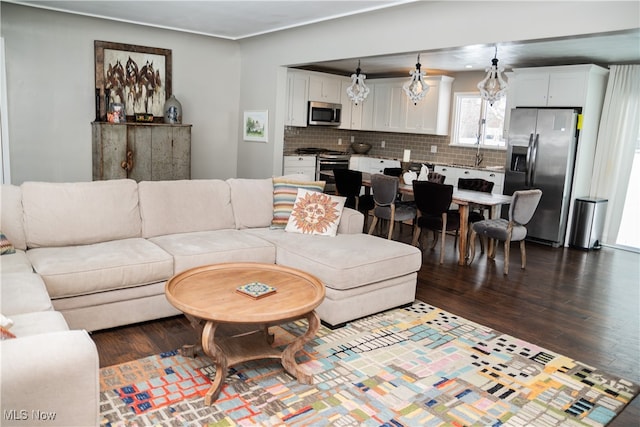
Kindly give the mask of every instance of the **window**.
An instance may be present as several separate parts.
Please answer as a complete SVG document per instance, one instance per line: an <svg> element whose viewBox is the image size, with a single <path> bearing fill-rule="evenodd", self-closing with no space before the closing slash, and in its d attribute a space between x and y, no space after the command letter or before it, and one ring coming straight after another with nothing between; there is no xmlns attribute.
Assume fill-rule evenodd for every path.
<svg viewBox="0 0 640 427"><path fill-rule="evenodd" d="M487 101L480 98L480 93L472 92L467 93L454 93L454 118L451 145L474 146L478 143L482 146L487 147L503 148L507 145L503 134L506 106L506 98L504 97L497 101L491 107Z"/></svg>

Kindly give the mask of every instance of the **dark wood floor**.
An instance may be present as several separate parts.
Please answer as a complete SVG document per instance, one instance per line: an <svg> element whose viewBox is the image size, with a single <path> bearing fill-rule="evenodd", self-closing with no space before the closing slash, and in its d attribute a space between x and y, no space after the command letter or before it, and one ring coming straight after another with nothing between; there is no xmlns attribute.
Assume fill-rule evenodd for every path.
<svg viewBox="0 0 640 427"><path fill-rule="evenodd" d="M440 266L438 250L425 250L423 257L423 266L419 274L417 295L418 299L474 321L581 361L606 372L640 383L640 254L606 248L596 251L556 248L527 242L527 270L519 269L519 252L517 244L512 247L509 276L502 276L503 258L502 246L498 250L495 262L482 256L470 267L457 266L452 237L448 237L445 262ZM107 366L177 348L183 344L196 342L198 338L182 316L167 319L92 333L99 350L101 366ZM640 426L640 398L636 398L612 423L613 427ZM404 227L400 239L406 241L410 240L409 227Z"/></svg>

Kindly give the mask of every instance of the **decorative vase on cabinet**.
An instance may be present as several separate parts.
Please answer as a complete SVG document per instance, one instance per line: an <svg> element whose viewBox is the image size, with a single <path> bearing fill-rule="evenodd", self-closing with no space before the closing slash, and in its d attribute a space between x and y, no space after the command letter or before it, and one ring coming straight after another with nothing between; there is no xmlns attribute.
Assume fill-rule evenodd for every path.
<svg viewBox="0 0 640 427"><path fill-rule="evenodd" d="M168 124L182 124L182 107L181 103L177 100L173 94L169 98L165 103L164 108L164 122Z"/></svg>

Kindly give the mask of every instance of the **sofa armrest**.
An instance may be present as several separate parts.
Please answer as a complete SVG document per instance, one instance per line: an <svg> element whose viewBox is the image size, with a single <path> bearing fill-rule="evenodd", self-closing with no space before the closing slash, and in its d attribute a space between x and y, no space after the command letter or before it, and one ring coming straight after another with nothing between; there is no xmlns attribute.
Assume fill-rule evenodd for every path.
<svg viewBox="0 0 640 427"><path fill-rule="evenodd" d="M350 208L344 207L338 228L338 234L357 234L363 232L364 222L364 215L360 212L356 210Z"/></svg>
<svg viewBox="0 0 640 427"><path fill-rule="evenodd" d="M22 426L97 426L99 419L99 360L96 346L86 331L74 330L41 334L1 341L0 346L1 410L3 426L17 425Z"/></svg>

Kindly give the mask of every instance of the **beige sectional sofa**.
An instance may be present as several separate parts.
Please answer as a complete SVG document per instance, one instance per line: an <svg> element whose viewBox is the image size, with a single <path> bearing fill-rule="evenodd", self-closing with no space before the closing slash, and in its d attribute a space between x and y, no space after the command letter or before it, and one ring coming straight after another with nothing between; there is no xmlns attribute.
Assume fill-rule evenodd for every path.
<svg viewBox="0 0 640 427"><path fill-rule="evenodd" d="M345 208L335 237L306 235L270 229L273 212L273 179L230 179L140 182L121 180L74 183L27 182L19 186L2 186L2 221L0 229L17 248L17 254L0 257L2 269L1 313L14 318L17 339L2 341L2 410L17 408L19 402L32 400L27 391L31 384L19 385L17 394L7 391L15 388L4 380L15 365L27 369L19 355L34 348L20 343L28 339L21 332L21 311L58 319L41 321L45 326L27 332L36 342L46 344L38 348L44 355L52 348L72 354L83 348L86 365L68 363L70 372L82 365L87 377L81 388L90 404L97 399L97 354L86 332L180 314L164 297L164 285L171 276L192 267L206 264L235 261L275 263L301 269L316 275L327 287L326 298L316 311L325 324L334 326L413 301L422 254L416 247L364 234L362 213ZM40 400L61 411L66 407L48 395ZM17 373L10 379L20 384L24 377ZM88 414L75 414L77 419L91 419ZM22 308L27 300L33 300L35 305ZM68 346L67 339L78 340L76 344ZM7 394L13 395L15 400L5 401ZM49 363L44 359L38 366L45 367ZM68 422L58 425L82 425Z"/></svg>

